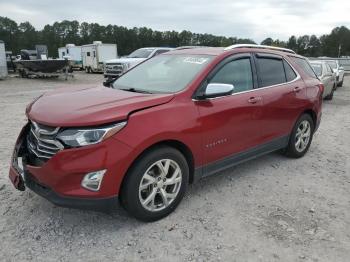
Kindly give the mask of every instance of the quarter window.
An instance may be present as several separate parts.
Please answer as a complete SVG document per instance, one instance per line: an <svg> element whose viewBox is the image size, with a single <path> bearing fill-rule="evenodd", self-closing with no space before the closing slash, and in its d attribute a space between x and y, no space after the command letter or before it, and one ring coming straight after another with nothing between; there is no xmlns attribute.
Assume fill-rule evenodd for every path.
<svg viewBox="0 0 350 262"><path fill-rule="evenodd" d="M283 61L286 77L287 82L289 82L295 79L297 76L295 72L288 63L284 60Z"/></svg>
<svg viewBox="0 0 350 262"><path fill-rule="evenodd" d="M232 61L224 65L215 75L210 81L210 83L217 83L232 84L234 87L233 93L236 93L253 89L253 82L251 65L250 58L243 58L236 60Z"/></svg>
<svg viewBox="0 0 350 262"><path fill-rule="evenodd" d="M317 78L317 77L311 66L308 61L302 58L291 56L291 58L298 66L302 68L305 73L309 76L313 78Z"/></svg>
<svg viewBox="0 0 350 262"><path fill-rule="evenodd" d="M260 87L264 87L269 86L285 83L286 81L286 77L283 64L283 60L282 59L272 58L257 58L257 62L259 71L259 77Z"/></svg>

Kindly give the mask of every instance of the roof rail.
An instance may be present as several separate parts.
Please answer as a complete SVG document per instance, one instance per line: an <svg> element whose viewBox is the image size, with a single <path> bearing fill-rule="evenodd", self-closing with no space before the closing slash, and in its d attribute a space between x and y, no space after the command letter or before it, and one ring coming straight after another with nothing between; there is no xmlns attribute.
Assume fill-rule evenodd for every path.
<svg viewBox="0 0 350 262"><path fill-rule="evenodd" d="M225 51L230 50L237 48L252 48L263 49L267 49L279 51L284 52L295 54L296 54L293 50L285 48L270 46L265 45L247 44L237 44L229 46L224 49Z"/></svg>

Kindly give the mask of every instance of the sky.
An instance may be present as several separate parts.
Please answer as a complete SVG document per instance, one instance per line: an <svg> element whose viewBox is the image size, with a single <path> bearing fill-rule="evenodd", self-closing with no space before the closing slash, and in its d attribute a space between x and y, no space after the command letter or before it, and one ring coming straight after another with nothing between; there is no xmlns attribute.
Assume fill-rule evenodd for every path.
<svg viewBox="0 0 350 262"><path fill-rule="evenodd" d="M140 27L145 26L157 30L174 30L178 31L187 30L197 33L208 33L216 35L233 36L252 39L258 43L268 37L277 38L281 40L286 40L292 35L300 36L314 34L318 36L330 33L334 27L344 25L350 28L350 0L320 0L316 1L286 0L248 0L244 1L224 0L175 0L171 1L163 0L122 0L93 0L62 0L58 1L44 0L0 0L0 16L6 16L18 22L28 21L38 29L42 29L45 25L64 20L77 20L81 22L94 22L104 25L110 24L131 27Z"/></svg>

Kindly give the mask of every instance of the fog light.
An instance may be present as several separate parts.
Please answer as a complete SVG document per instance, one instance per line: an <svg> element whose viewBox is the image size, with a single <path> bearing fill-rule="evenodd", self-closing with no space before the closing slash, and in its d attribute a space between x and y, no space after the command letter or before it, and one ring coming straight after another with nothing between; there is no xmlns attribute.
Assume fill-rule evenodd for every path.
<svg viewBox="0 0 350 262"><path fill-rule="evenodd" d="M104 175L106 171L107 170L99 170L101 171L92 172L85 175L81 183L82 187L83 187L89 190L95 191L99 191L102 181Z"/></svg>

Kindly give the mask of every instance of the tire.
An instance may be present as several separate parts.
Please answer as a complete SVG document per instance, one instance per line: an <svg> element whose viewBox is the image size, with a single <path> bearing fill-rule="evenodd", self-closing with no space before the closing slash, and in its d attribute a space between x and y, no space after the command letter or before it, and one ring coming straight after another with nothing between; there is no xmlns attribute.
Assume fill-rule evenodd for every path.
<svg viewBox="0 0 350 262"><path fill-rule="evenodd" d="M309 148L311 144L313 136L314 128L314 124L313 120L309 114L303 114L298 120L293 128L292 132L289 139L289 143L287 147L285 152L288 157L295 158L299 158L305 155ZM309 127L309 135L308 139L302 138L301 138L303 142L299 142L298 146L297 144L299 135L301 130L305 124L310 126ZM307 130L306 133L301 132L301 135L305 134L306 136Z"/></svg>
<svg viewBox="0 0 350 262"><path fill-rule="evenodd" d="M344 77L341 82L339 82L337 86L340 87L344 86L343 85Z"/></svg>
<svg viewBox="0 0 350 262"><path fill-rule="evenodd" d="M189 169L188 164L184 156L177 150L171 147L165 146L159 146L143 154L132 166L128 172L122 186L121 193L121 204L130 214L139 220L146 222L155 221L165 217L175 210L175 209L181 201L187 189L189 178ZM163 167L165 172L162 173L159 163ZM169 185L162 185L166 183Z"/></svg>
<svg viewBox="0 0 350 262"><path fill-rule="evenodd" d="M85 72L88 73L89 73L89 68L87 67L85 67Z"/></svg>

